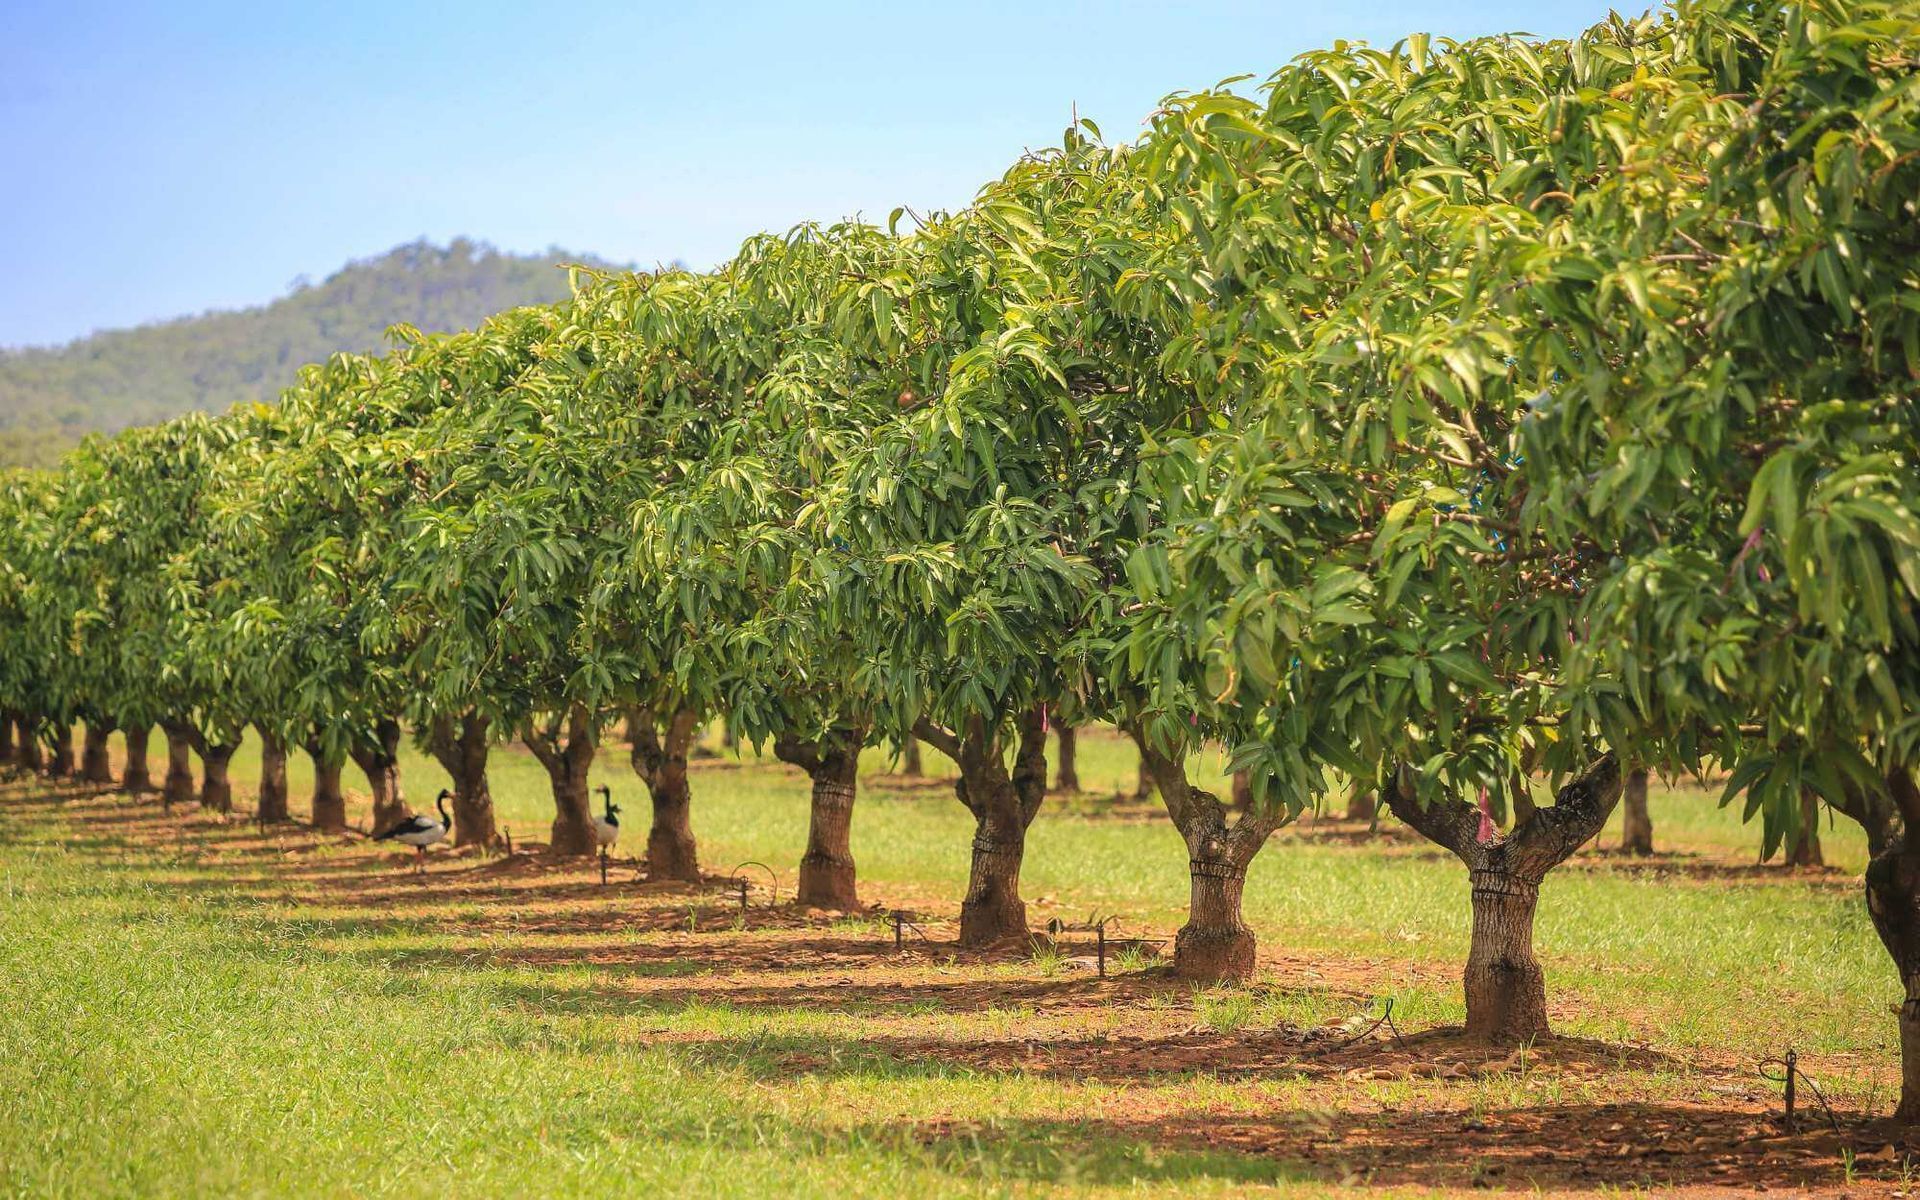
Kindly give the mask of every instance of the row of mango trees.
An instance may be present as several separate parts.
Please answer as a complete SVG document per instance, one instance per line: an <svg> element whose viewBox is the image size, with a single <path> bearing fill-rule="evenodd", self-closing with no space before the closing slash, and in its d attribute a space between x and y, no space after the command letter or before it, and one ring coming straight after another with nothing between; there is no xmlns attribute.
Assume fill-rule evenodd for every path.
<svg viewBox="0 0 1920 1200"><path fill-rule="evenodd" d="M1245 977L1254 959L1239 900L1248 866L1278 827L1352 780L1466 868L1474 931L1465 981L1469 1031L1502 1042L1548 1032L1531 924L1542 880L1603 826L1631 769L1729 773L1728 794L1777 846L1829 808L1868 828L1870 911L1902 977L1903 1117L1920 1119L1920 850L1901 835L1920 821L1920 25L1910 6L1866 0L1684 0L1662 15L1610 21L1564 43L1512 37L1309 53L1248 96L1226 89L1170 97L1135 143L1111 147L1084 121L1056 149L1025 157L961 212L758 236L717 271L579 277L571 302L510 312L451 337L397 330L394 350L310 366L279 402L90 441L53 473L8 478L0 522L0 691L23 761L74 770L67 729L84 724L83 774L101 779L108 732L126 730L140 787L152 727L168 741L167 793L220 807L231 804L226 764L248 726L268 747L262 818L286 817L285 755L313 756L316 825L343 825L342 765L367 773L379 825L406 814L397 760L410 730L457 782L456 842L492 840L486 755L503 736L524 739L552 777L555 854L591 846L587 767L621 723L654 807L646 859L654 877L698 879L686 757L697 729L715 714L810 775L813 810L801 899L835 907L857 902L849 830L859 749L921 739L958 763L957 796L977 822L959 937L969 947L1027 937L1019 867L1045 789L1047 721L1111 721L1133 738L1188 851L1192 906L1174 964L1189 979ZM1226 744L1252 802L1235 809L1192 782L1187 763L1202 744Z"/></svg>

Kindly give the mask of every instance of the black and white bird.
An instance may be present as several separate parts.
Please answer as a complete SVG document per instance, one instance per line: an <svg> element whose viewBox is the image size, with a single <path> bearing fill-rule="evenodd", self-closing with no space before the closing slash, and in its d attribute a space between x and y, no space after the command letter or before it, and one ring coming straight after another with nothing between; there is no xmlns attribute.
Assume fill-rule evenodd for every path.
<svg viewBox="0 0 1920 1200"><path fill-rule="evenodd" d="M444 802L451 792L442 789L436 798L436 806L441 817L437 820L423 815L411 816L375 836L376 841L395 840L417 850L417 870L424 875L426 847L444 840L453 826Z"/></svg>
<svg viewBox="0 0 1920 1200"><path fill-rule="evenodd" d="M593 821L597 846L604 852L614 846L619 836L618 814L621 809L611 801L610 787L604 784L596 789L603 797L603 815L594 817Z"/></svg>

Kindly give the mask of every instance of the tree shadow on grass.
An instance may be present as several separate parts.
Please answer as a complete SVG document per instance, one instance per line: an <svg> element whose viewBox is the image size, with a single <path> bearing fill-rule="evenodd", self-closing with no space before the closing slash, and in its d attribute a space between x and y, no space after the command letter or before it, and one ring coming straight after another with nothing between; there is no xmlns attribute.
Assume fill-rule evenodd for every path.
<svg viewBox="0 0 1920 1200"><path fill-rule="evenodd" d="M1159 1118L916 1123L905 1128L942 1163L991 1164L994 1174L1051 1182L1165 1177L1131 1172L1165 1162L1195 1178L1261 1179L1254 1164L1265 1164L1275 1178L1353 1185L1558 1192L1655 1187L1810 1188L1845 1193L1850 1151L1855 1178L1887 1183L1899 1180L1904 1149L1882 1124L1851 1115L1838 1134L1825 1125L1788 1137L1766 1113L1680 1105L1627 1103L1558 1105L1492 1110L1449 1108L1395 1112L1295 1109L1251 1116L1198 1114Z"/></svg>

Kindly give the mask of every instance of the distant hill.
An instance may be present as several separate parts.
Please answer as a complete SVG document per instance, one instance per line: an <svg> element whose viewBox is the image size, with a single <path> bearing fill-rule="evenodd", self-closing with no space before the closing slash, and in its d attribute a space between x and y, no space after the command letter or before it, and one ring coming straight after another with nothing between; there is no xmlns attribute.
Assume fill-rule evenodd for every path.
<svg viewBox="0 0 1920 1200"><path fill-rule="evenodd" d="M60 347L0 351L0 466L48 464L88 433L156 422L192 410L222 411L238 401L274 398L303 365L342 350L363 351L383 348L388 326L406 322L432 332L468 328L507 308L562 299L569 293L564 263L609 264L556 251L527 257L499 253L486 244L458 238L444 248L420 241L350 264L317 285L296 285L289 295L260 307L201 315L93 335Z"/></svg>

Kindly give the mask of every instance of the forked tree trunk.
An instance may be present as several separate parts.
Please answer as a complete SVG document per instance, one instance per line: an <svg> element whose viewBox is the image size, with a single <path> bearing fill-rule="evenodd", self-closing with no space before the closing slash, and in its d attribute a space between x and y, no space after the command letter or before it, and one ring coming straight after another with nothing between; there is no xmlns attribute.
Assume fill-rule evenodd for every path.
<svg viewBox="0 0 1920 1200"><path fill-rule="evenodd" d="M163 803L167 806L191 802L196 794L191 763L192 737L188 727L182 724L169 722L162 725L167 741L168 763L167 772L163 782Z"/></svg>
<svg viewBox="0 0 1920 1200"><path fill-rule="evenodd" d="M64 720L57 720L51 723L50 740L50 750L46 762L46 773L49 779L61 780L71 778L75 772L75 756L71 724Z"/></svg>
<svg viewBox="0 0 1920 1200"><path fill-rule="evenodd" d="M200 807L228 814L232 809L232 795L229 771L232 758L238 748L238 742L222 744L208 742L202 737L196 747L202 759L203 775L199 796Z"/></svg>
<svg viewBox="0 0 1920 1200"><path fill-rule="evenodd" d="M1374 793L1369 789L1356 785L1350 793L1344 817L1350 821L1371 823L1375 820L1377 809L1377 801Z"/></svg>
<svg viewBox="0 0 1920 1200"><path fill-rule="evenodd" d="M1496 1044L1517 1044L1550 1035L1543 973L1532 949L1533 918L1543 877L1602 830L1623 789L1617 758L1609 752L1559 792L1553 806L1524 808L1524 818L1504 837L1496 830L1482 842L1482 812L1476 805L1440 799L1422 807L1411 788L1410 769L1402 768L1383 791L1385 800L1395 815L1422 835L1456 854L1468 867L1471 884L1472 934L1464 980L1469 1038Z"/></svg>
<svg viewBox="0 0 1920 1200"><path fill-rule="evenodd" d="M959 943L966 948L978 948L1029 940L1026 907L1018 891L1026 834L1045 797L1047 774L1044 709L1036 706L1021 714L1017 722L1018 739L1012 772L1004 764L1001 733L977 717L969 721L959 736L923 719L916 728L917 735L955 760L960 769L955 794L974 816L976 825L968 890L962 906Z"/></svg>
<svg viewBox="0 0 1920 1200"><path fill-rule="evenodd" d="M1057 726L1058 758L1056 769L1056 789L1065 793L1077 793L1082 789L1077 769L1077 730L1071 725L1062 723Z"/></svg>
<svg viewBox="0 0 1920 1200"><path fill-rule="evenodd" d="M525 743L548 772L556 813L551 829L549 852L556 856L589 855L597 849L588 778L596 749L596 724L582 706L575 706L563 717L543 726L529 722L522 736Z"/></svg>
<svg viewBox="0 0 1920 1200"><path fill-rule="evenodd" d="M1248 778L1245 798L1236 802L1239 815L1229 824L1227 808L1211 793L1191 785L1186 774L1183 755L1165 753L1152 744L1143 728L1128 730L1154 780L1169 815L1181 835L1189 854L1190 904L1188 921L1175 937L1174 973L1179 979L1202 982L1249 979L1255 971L1257 942L1241 913L1247 868L1281 822L1278 816L1255 809Z"/></svg>
<svg viewBox="0 0 1920 1200"><path fill-rule="evenodd" d="M329 751L318 737L307 742L306 749L312 762L314 774L314 789L311 801L311 822L315 828L326 831L341 831L347 828L346 804L342 784L344 758L336 752Z"/></svg>
<svg viewBox="0 0 1920 1200"><path fill-rule="evenodd" d="M1649 772L1644 768L1636 768L1628 773L1624 784L1622 805L1623 817L1621 851L1632 855L1645 856L1654 854L1653 827L1648 807Z"/></svg>
<svg viewBox="0 0 1920 1200"><path fill-rule="evenodd" d="M349 754L367 777L372 797L371 829L376 833L390 828L413 814L404 799L399 769L400 727L397 721L390 719L377 720L371 739L350 744Z"/></svg>
<svg viewBox="0 0 1920 1200"><path fill-rule="evenodd" d="M1920 828L1920 787L1905 767L1895 769L1888 777L1888 792L1904 822L1905 831L1871 860L1866 872L1865 889L1870 917L1901 978L1904 1001L1898 1010L1901 1053L1901 1095L1895 1118L1910 1125L1920 1125L1920 842L1913 831Z"/></svg>
<svg viewBox="0 0 1920 1200"><path fill-rule="evenodd" d="M807 770L811 783L810 816L807 847L799 866L797 902L803 906L844 911L858 908L855 865L850 846L851 818L856 796L859 750L865 739L865 729L844 725L817 742L788 737L776 738L773 751L780 760Z"/></svg>
<svg viewBox="0 0 1920 1200"><path fill-rule="evenodd" d="M1789 848L1786 861L1787 867L1825 866L1819 834L1820 810L1818 797L1810 790L1803 790L1801 795L1799 829Z"/></svg>
<svg viewBox="0 0 1920 1200"><path fill-rule="evenodd" d="M647 847L647 878L652 881L671 880L700 882L696 843L690 822L690 784L687 771L688 751L698 731L698 714L690 709L675 710L663 728L652 711L637 712L629 724L633 735L630 763L648 789L653 807Z"/></svg>
<svg viewBox="0 0 1920 1200"><path fill-rule="evenodd" d="M144 723L136 722L124 731L126 756L120 783L120 791L137 795L151 790L149 762L149 743L151 727Z"/></svg>
<svg viewBox="0 0 1920 1200"><path fill-rule="evenodd" d="M498 834L488 773L491 739L490 718L470 711L456 722L451 718L436 718L431 729L429 749L451 777L453 786L454 847L491 845L498 839Z"/></svg>
<svg viewBox="0 0 1920 1200"><path fill-rule="evenodd" d="M921 745L917 738L909 735L902 744L902 764L899 772L906 777L921 777L924 773Z"/></svg>
<svg viewBox="0 0 1920 1200"><path fill-rule="evenodd" d="M262 824L284 822L289 819L289 792L287 774L287 742L276 733L261 726L259 732L262 740L261 761L261 777L256 804L257 818Z"/></svg>
<svg viewBox="0 0 1920 1200"><path fill-rule="evenodd" d="M84 783L111 785L114 781L110 756L110 736L116 726L111 720L90 721L85 726L81 764L81 778Z"/></svg>

